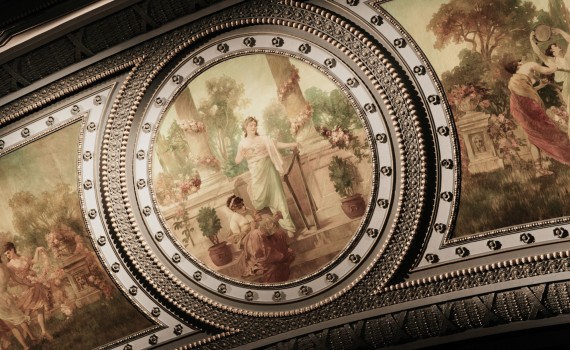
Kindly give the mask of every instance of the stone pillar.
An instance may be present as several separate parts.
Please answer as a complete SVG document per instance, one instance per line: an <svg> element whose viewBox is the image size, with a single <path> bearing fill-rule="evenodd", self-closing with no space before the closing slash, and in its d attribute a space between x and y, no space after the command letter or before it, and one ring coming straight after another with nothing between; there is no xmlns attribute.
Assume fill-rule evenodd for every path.
<svg viewBox="0 0 570 350"><path fill-rule="evenodd" d="M202 187L208 187L208 186L225 179L220 171L221 167L219 160L213 155L209 145L207 130L203 122L197 120L198 112L189 89L185 88L176 100L174 107L176 111L176 120L184 131L188 145L190 146L190 157L196 164L202 183Z"/></svg>
<svg viewBox="0 0 570 350"><path fill-rule="evenodd" d="M312 107L305 99L298 82L300 78L298 71L291 63L288 58L280 55L274 55L269 54L265 55L277 87L277 92L279 101L284 107L291 125L291 131L296 140L305 146L323 139L315 129L312 119Z"/></svg>
<svg viewBox="0 0 570 350"><path fill-rule="evenodd" d="M502 159L498 157L492 141L487 131L489 115L481 112L468 112L457 121L458 130L464 139L469 162L468 170L471 174L491 171L504 168L504 164Z"/></svg>

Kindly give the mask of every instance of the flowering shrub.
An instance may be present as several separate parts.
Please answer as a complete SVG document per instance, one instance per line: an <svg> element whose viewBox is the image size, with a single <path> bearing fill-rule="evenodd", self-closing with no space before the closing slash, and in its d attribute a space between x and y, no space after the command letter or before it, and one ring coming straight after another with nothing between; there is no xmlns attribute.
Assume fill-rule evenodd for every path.
<svg viewBox="0 0 570 350"><path fill-rule="evenodd" d="M46 236L46 240L49 248L57 258L65 257L74 254L77 244L76 238L77 234L74 233L68 226L64 225L59 225L52 229Z"/></svg>
<svg viewBox="0 0 570 350"><path fill-rule="evenodd" d="M291 134L296 136L299 132L304 126L312 117L313 113L312 106L309 104L307 104L304 110L292 121L291 122Z"/></svg>
<svg viewBox="0 0 570 350"><path fill-rule="evenodd" d="M283 102L288 95L292 92L298 82L300 78L299 73L297 68L293 67L292 68L291 73L289 79L279 88L277 92L278 98L280 102Z"/></svg>
<svg viewBox="0 0 570 350"><path fill-rule="evenodd" d="M511 118L507 118L503 113L498 115L492 115L488 121L488 133L491 138L499 156L512 164L516 161L522 161L518 153L525 144L524 139L516 136L515 131L517 127L516 123Z"/></svg>
<svg viewBox="0 0 570 350"><path fill-rule="evenodd" d="M215 170L219 170L220 168L220 163L217 158L211 155L209 155L205 156L197 157L196 160L197 163L203 166L206 166L210 168Z"/></svg>
<svg viewBox="0 0 570 350"><path fill-rule="evenodd" d="M186 132L190 132L199 133L205 132L205 126L203 122L199 121L185 121L180 124L180 125L182 129Z"/></svg>
<svg viewBox="0 0 570 350"><path fill-rule="evenodd" d="M180 175L176 176L171 174L160 173L158 176L155 187L155 191L159 205L169 205L186 200L189 195L190 195L199 191L201 184L201 179L198 173L194 173L193 175Z"/></svg>
<svg viewBox="0 0 570 350"><path fill-rule="evenodd" d="M349 130L340 128L338 126L332 129L330 129L325 126L319 126L317 129L322 136L326 137L332 146L338 148L342 149L346 149L349 147L350 141L354 138L352 134Z"/></svg>
<svg viewBox="0 0 570 350"><path fill-rule="evenodd" d="M567 132L568 128L568 122L569 118L568 113L565 106L555 107L557 106L552 106L546 110L546 112L549 117L558 127L561 131L566 132Z"/></svg>
<svg viewBox="0 0 570 350"><path fill-rule="evenodd" d="M491 106L491 102L487 98L487 89L474 85L455 85L449 92L447 96L450 105L461 111L465 112L474 110L478 107L485 109L489 108Z"/></svg>
<svg viewBox="0 0 570 350"><path fill-rule="evenodd" d="M360 160L368 156L363 151L362 145L360 141L350 130L341 128L337 126L331 129L325 126L318 126L317 130L321 135L327 139L333 148L346 149L351 150L358 159Z"/></svg>
<svg viewBox="0 0 570 350"><path fill-rule="evenodd" d="M181 184L180 185L180 192L182 196L186 197L191 194L195 193L200 189L201 181L201 180L198 174L195 174L195 175L191 177L187 176L183 179Z"/></svg>

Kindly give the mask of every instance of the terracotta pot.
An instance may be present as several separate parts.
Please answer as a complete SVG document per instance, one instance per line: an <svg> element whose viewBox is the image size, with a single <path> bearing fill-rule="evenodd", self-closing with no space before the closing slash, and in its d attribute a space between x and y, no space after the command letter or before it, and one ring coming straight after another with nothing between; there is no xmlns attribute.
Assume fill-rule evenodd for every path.
<svg viewBox="0 0 570 350"><path fill-rule="evenodd" d="M227 264L232 261L232 254L230 246L227 245L227 242L224 241L210 247L209 250L209 254L212 261L216 266L222 266Z"/></svg>
<svg viewBox="0 0 570 350"><path fill-rule="evenodd" d="M341 199L341 206L344 212L348 217L352 219L357 218L363 215L366 209L366 205L364 200L361 194L355 194L355 195Z"/></svg>

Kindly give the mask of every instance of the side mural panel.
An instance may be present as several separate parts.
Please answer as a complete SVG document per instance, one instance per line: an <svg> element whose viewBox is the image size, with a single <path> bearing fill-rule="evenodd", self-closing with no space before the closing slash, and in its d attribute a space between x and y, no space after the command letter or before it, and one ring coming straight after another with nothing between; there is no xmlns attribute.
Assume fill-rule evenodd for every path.
<svg viewBox="0 0 570 350"><path fill-rule="evenodd" d="M82 218L77 188L77 146L82 122L77 122L58 131L0 157L0 247L1 251L0 276L0 349L36 348L47 349L84 349L98 347L150 327L151 323L128 302L109 278L94 252Z"/></svg>
<svg viewBox="0 0 570 350"><path fill-rule="evenodd" d="M568 114L569 92L568 74L570 54L566 55L570 34L570 1L558 0L525 1L521 0L495 1L432 0L422 1L421 6L414 0L394 0L382 6L409 31L428 58L441 81L453 115L460 144L461 160L461 197L454 237L458 237L501 229L527 223L561 218L569 214L570 166L570 150Z"/></svg>
<svg viewBox="0 0 570 350"><path fill-rule="evenodd" d="M362 219L371 188L370 167L370 151L364 128L357 111L346 96L331 79L307 63L285 56L266 54L253 54L233 58L210 68L192 80L167 111L160 127L154 154L153 172L157 201L172 232L193 257L220 274L244 282L269 283L284 282L301 278L317 271L335 258L349 242Z"/></svg>

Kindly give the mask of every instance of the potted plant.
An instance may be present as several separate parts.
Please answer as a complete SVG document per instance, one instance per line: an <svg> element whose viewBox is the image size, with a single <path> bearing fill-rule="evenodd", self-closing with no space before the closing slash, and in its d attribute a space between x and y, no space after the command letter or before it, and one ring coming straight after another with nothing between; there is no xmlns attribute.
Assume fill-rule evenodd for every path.
<svg viewBox="0 0 570 350"><path fill-rule="evenodd" d="M221 266L229 263L232 259L232 255L230 247L226 243L226 241L219 242L218 234L222 227L221 222L214 208L208 207L202 207L199 211L196 219L203 234L205 236L212 242L213 246L209 248L210 257L213 263L217 266Z"/></svg>
<svg viewBox="0 0 570 350"><path fill-rule="evenodd" d="M361 181L357 168L352 162L347 159L336 156L333 156L328 168L329 170L329 179L333 182L335 190L341 197L342 206L341 206L345 214L352 219L362 216L364 213L366 208L364 199L360 193L355 193L355 188Z"/></svg>
<svg viewBox="0 0 570 350"><path fill-rule="evenodd" d="M184 237L182 240L186 247L190 242L194 248L195 244L192 238L192 234L195 230L191 222L189 213L187 209L182 206L177 212L175 217L175 221L173 223L173 228L176 230L182 230L181 233Z"/></svg>

